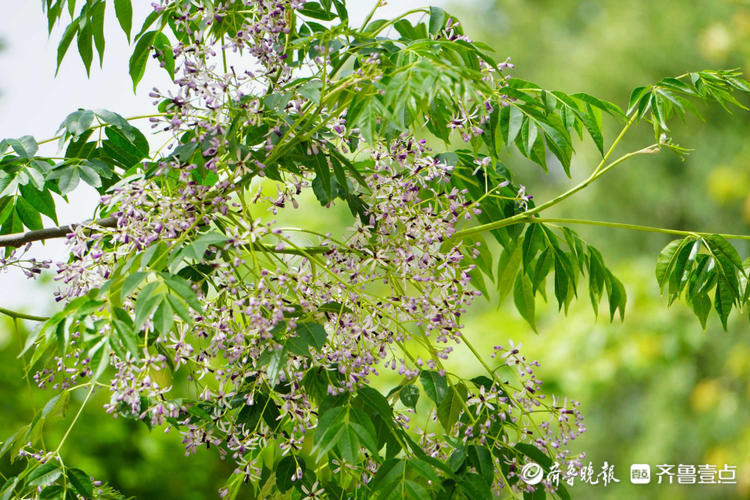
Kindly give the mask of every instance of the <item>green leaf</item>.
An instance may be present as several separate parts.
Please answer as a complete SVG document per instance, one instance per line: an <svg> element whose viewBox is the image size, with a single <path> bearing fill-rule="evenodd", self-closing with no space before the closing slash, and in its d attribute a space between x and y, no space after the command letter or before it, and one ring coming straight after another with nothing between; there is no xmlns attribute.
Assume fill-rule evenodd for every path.
<svg viewBox="0 0 750 500"><path fill-rule="evenodd" d="M189 284L183 279L177 276L168 276L165 281L168 287L171 289L191 307L197 312L202 313L202 307L195 293Z"/></svg>
<svg viewBox="0 0 750 500"><path fill-rule="evenodd" d="M604 149L601 118L601 113L594 110L591 105L587 104L585 113L581 113L579 116L585 127L601 154L604 155Z"/></svg>
<svg viewBox="0 0 750 500"><path fill-rule="evenodd" d="M682 247L675 258L671 273L668 280L668 292L670 304L679 297L684 287L687 283L689 275L698 253L701 243L700 241L690 241Z"/></svg>
<svg viewBox="0 0 750 500"><path fill-rule="evenodd" d="M524 319L527 321L534 331L536 331L535 318L535 301L533 289L533 285L528 276L524 273L520 273L516 279L514 287L514 302L518 310Z"/></svg>
<svg viewBox="0 0 750 500"><path fill-rule="evenodd" d="M528 225L524 235L522 247L523 267L528 272L531 263L537 253L544 245L541 227L539 224L532 223Z"/></svg>
<svg viewBox="0 0 750 500"><path fill-rule="evenodd" d="M719 263L723 265L727 274L735 274L735 270L732 270L732 266L741 272L744 272L741 258L733 245L724 238L718 235L712 234L704 237L704 241L714 256L719 259Z"/></svg>
<svg viewBox="0 0 750 500"><path fill-rule="evenodd" d="M253 395L253 405L244 405L237 416L237 423L244 424L245 428L250 431L256 431L261 419L271 428L276 428L279 422L278 418L281 414L277 405L274 400L264 393L256 391Z"/></svg>
<svg viewBox="0 0 750 500"><path fill-rule="evenodd" d="M515 445L516 449L543 467L544 470L549 470L553 463L551 458L534 445L526 443L519 443Z"/></svg>
<svg viewBox="0 0 750 500"><path fill-rule="evenodd" d="M149 274L148 272L135 272L128 275L125 279L122 286L121 292L121 296L122 300L128 297L140 284Z"/></svg>
<svg viewBox="0 0 750 500"><path fill-rule="evenodd" d="M56 74L58 70L59 72L60 65L74 37L78 31L79 27L80 19L77 18L68 25L62 36L59 45L58 43Z"/></svg>
<svg viewBox="0 0 750 500"><path fill-rule="evenodd" d="M420 36L420 34L414 27L409 20L405 19L401 19L393 25L394 29L400 34L402 39L407 41L416 40L424 37Z"/></svg>
<svg viewBox="0 0 750 500"><path fill-rule="evenodd" d="M84 64L87 75L90 73L90 67L93 56L93 47L92 49L93 34L91 30L91 24L87 22L82 23L77 35L77 45L79 54Z"/></svg>
<svg viewBox="0 0 750 500"><path fill-rule="evenodd" d="M48 217L58 225L54 200L48 190L39 191L27 184L19 187L20 193L23 199L31 205L34 209ZM0 224L3 220L2 213L3 204L1 199L0 201Z"/></svg>
<svg viewBox="0 0 750 500"><path fill-rule="evenodd" d="M446 396L442 401L438 407L437 412L438 419L442 425L446 432L451 432L461 413L465 409L466 389L462 383L453 388L448 388L448 392Z"/></svg>
<svg viewBox="0 0 750 500"><path fill-rule="evenodd" d="M554 267L555 271L554 278L554 292L560 310L565 305L567 311L567 305L572 296L574 277L570 271L570 264L566 254L558 250L554 252Z"/></svg>
<svg viewBox="0 0 750 500"><path fill-rule="evenodd" d="M105 128L105 134L107 138L102 144L102 148L105 154L124 168L128 169L135 165L141 160L147 157L149 152L148 142L140 131L134 127L125 128L121 128L117 126L110 126Z"/></svg>
<svg viewBox="0 0 750 500"><path fill-rule="evenodd" d="M351 105L347 115L348 123L359 128L365 141L369 144L374 144L375 139L379 134L381 129L388 121L388 114L387 110L380 100L375 96L366 96Z"/></svg>
<svg viewBox="0 0 750 500"><path fill-rule="evenodd" d="M361 447L358 435L351 425L345 425L339 437L337 444L338 449L346 463L353 464L358 462Z"/></svg>
<svg viewBox="0 0 750 500"><path fill-rule="evenodd" d="M711 309L711 301L709 297L703 293L692 298L692 304L693 310L697 317L698 317L704 331L706 328L707 319Z"/></svg>
<svg viewBox="0 0 750 500"><path fill-rule="evenodd" d="M0 229L0 234L20 233L23 229L23 224L16 210L14 205L12 205L14 209L12 210L8 217L2 225Z"/></svg>
<svg viewBox="0 0 750 500"><path fill-rule="evenodd" d="M522 246L515 243L502 251L498 264L497 273L497 288L499 296L499 303L500 305L513 287L514 280L519 270L522 259ZM531 224L530 227L536 226L536 224Z"/></svg>
<svg viewBox="0 0 750 500"><path fill-rule="evenodd" d="M419 399L420 395L420 391L418 387L414 385L410 384L405 386L400 389L399 394L400 401L407 407L410 408L415 409Z"/></svg>
<svg viewBox="0 0 750 500"><path fill-rule="evenodd" d="M210 246L220 246L228 240L227 237L217 232L211 232L202 234L194 241L183 249L182 252L185 257L193 259L199 262L202 260L206 252Z"/></svg>
<svg viewBox="0 0 750 500"><path fill-rule="evenodd" d="M513 143L521 129L524 122L524 116L521 110L516 106L512 105L507 107L508 111L507 131L505 136L506 142L509 145Z"/></svg>
<svg viewBox="0 0 750 500"><path fill-rule="evenodd" d="M406 476L406 461L401 459L394 459L396 458L387 460L379 467L378 471L375 475L370 484L371 488L375 491L381 491L388 492L396 490L396 483Z"/></svg>
<svg viewBox="0 0 750 500"><path fill-rule="evenodd" d="M15 207L13 201L15 197L7 196L0 199L0 225L2 225L14 211Z"/></svg>
<svg viewBox="0 0 750 500"><path fill-rule="evenodd" d="M135 314L135 330L139 331L145 322L151 315L158 306L163 296L155 293L159 286L159 282L151 282L144 287L139 293L136 301L134 310Z"/></svg>
<svg viewBox="0 0 750 500"><path fill-rule="evenodd" d="M271 351L266 350L263 354L268 353L268 365L266 370L266 374L272 386L275 385L286 361L286 354L284 349L276 349Z"/></svg>
<svg viewBox="0 0 750 500"><path fill-rule="evenodd" d="M467 447L467 458L469 465L475 469L488 485L492 485L494 478L494 471L493 458L491 453L485 446L475 445L471 445Z"/></svg>
<svg viewBox="0 0 750 500"><path fill-rule="evenodd" d="M327 337L327 333L321 324L310 322L302 322L297 327L295 337L290 337L285 344L285 348L292 353L302 356L310 356L310 347L314 347L317 351L321 351L325 344Z"/></svg>
<svg viewBox="0 0 750 500"><path fill-rule="evenodd" d="M336 185L332 176L325 156L321 153L313 157L313 167L316 174L316 178L313 182L313 189L317 188L315 195L324 207L334 199L333 192ZM322 192L316 192L321 190L322 188Z"/></svg>
<svg viewBox="0 0 750 500"><path fill-rule="evenodd" d="M601 255L596 249L589 247L589 265L588 269L589 277L589 293L592 306L596 315L598 315L598 308L604 288L605 276L604 272L605 268Z"/></svg>
<svg viewBox="0 0 750 500"><path fill-rule="evenodd" d="M79 170L74 167L62 167L59 171L60 173L58 182L58 186L61 194L65 195L73 191L78 185L80 181ZM54 172L58 172L57 168Z"/></svg>
<svg viewBox="0 0 750 500"><path fill-rule="evenodd" d="M336 15L323 8L319 4L311 2L307 2L301 9L297 10L298 14L315 19L330 21L336 19Z"/></svg>
<svg viewBox="0 0 750 500"><path fill-rule="evenodd" d="M79 469L67 469L66 475L76 492L84 498L93 498L93 484L90 478L86 473Z"/></svg>
<svg viewBox="0 0 750 500"><path fill-rule="evenodd" d="M584 93L577 93L570 96L582 101L609 114L614 117L624 119L626 116L618 106L612 103L605 101Z"/></svg>
<svg viewBox="0 0 750 500"><path fill-rule="evenodd" d="M115 342L115 338L110 337L110 346L119 356L124 357L128 352L139 359L138 343L132 322L123 310L120 309L116 310L120 319L111 320L116 332L116 338L120 343Z"/></svg>
<svg viewBox="0 0 750 500"><path fill-rule="evenodd" d="M38 145L35 139L30 134L16 139L6 139L7 144L20 156L27 159L32 159L38 150Z"/></svg>
<svg viewBox="0 0 750 500"><path fill-rule="evenodd" d="M346 413L346 409L340 406L326 410L320 417L315 431L314 442L317 449L317 456L322 457L336 444L343 429L343 424Z"/></svg>
<svg viewBox="0 0 750 500"><path fill-rule="evenodd" d="M106 338L104 338L91 349L89 351L89 357L92 359L91 366L95 367L93 375L91 376L91 380L96 381L99 379L109 365L110 353L110 344L108 343Z"/></svg>
<svg viewBox="0 0 750 500"><path fill-rule="evenodd" d="M716 261L712 256L704 254L697 254L696 259L697 264L695 270L691 276L687 294L689 298L699 295L704 294L714 286L716 278L716 274L714 271L716 265Z"/></svg>
<svg viewBox="0 0 750 500"><path fill-rule="evenodd" d="M719 274L714 301L714 307L718 314L725 332L728 330L728 325L727 320L736 297L733 287L723 275Z"/></svg>
<svg viewBox="0 0 750 500"><path fill-rule="evenodd" d="M349 16L344 0L333 0L333 4L339 18L342 22L345 26L348 20Z"/></svg>
<svg viewBox="0 0 750 500"><path fill-rule="evenodd" d="M473 473L466 473L460 478L458 483L466 496L466 498L473 499L478 499L493 498L492 492L489 486L480 475Z"/></svg>
<svg viewBox="0 0 750 500"><path fill-rule="evenodd" d="M345 313L352 313L353 311L349 308L338 302L328 302L318 307L318 311L336 314L337 315Z"/></svg>
<svg viewBox="0 0 750 500"><path fill-rule="evenodd" d="M608 270L606 272L605 281L609 300L610 316L611 321L613 321L615 312L619 311L620 317L623 321L627 299L626 291L622 283Z"/></svg>
<svg viewBox="0 0 750 500"><path fill-rule="evenodd" d="M56 481L62 473L62 470L57 462L47 462L32 470L27 479L28 484L31 486L46 486Z"/></svg>
<svg viewBox="0 0 750 500"><path fill-rule="evenodd" d="M3 198L8 198L4 195L9 194L14 192L19 184L18 183L18 177L16 176L10 175L4 172L0 171L0 196L3 196Z"/></svg>
<svg viewBox="0 0 750 500"><path fill-rule="evenodd" d="M279 463L276 469L276 485L282 493L288 491L295 483L292 481L292 477L296 475L298 468L301 468L304 473L305 465L304 460L293 455L286 455Z"/></svg>
<svg viewBox="0 0 750 500"><path fill-rule="evenodd" d="M358 438L360 443L371 452L376 455L378 454L379 450L377 436L377 432L370 415L358 408L352 408L350 414L349 425L351 429L353 429Z"/></svg>
<svg viewBox="0 0 750 500"><path fill-rule="evenodd" d="M688 237L680 240L674 240L667 245L660 253L657 259L656 272L657 281L662 291L667 283L678 257L679 252L684 248L686 244L694 238Z"/></svg>
<svg viewBox="0 0 750 500"><path fill-rule="evenodd" d="M102 185L101 179L98 174L94 169L87 165L82 164L77 167L81 179L89 185L96 188L101 187Z"/></svg>
<svg viewBox="0 0 750 500"><path fill-rule="evenodd" d="M521 137L523 141L524 145L522 151L526 151L530 153L534 148L537 138L538 130L536 124L531 120L525 120L522 126L521 131Z"/></svg>
<svg viewBox="0 0 750 500"><path fill-rule="evenodd" d="M426 461L433 457L429 457L425 459L414 457L408 461L409 468L421 476L428 481L432 482L433 487L438 487L441 479L436 473L433 467L433 463Z"/></svg>
<svg viewBox="0 0 750 500"><path fill-rule="evenodd" d="M2 494L0 496L0 500L10 500L14 494L16 486L19 482L19 478L15 476L9 477L0 490Z"/></svg>
<svg viewBox="0 0 750 500"><path fill-rule="evenodd" d="M89 172L89 175L95 175L99 178L103 178L110 179L114 177L113 165L106 161L99 159L88 159L83 161L82 166Z"/></svg>
<svg viewBox="0 0 750 500"><path fill-rule="evenodd" d="M169 302L166 300L162 300L154 313L153 321L155 330L162 336L170 331L174 323L174 312L171 307Z"/></svg>
<svg viewBox="0 0 750 500"><path fill-rule="evenodd" d="M141 28L134 38L137 41L145 33L147 29L153 25L155 21L161 17L165 13L163 12L152 11L146 18L141 26Z"/></svg>
<svg viewBox="0 0 750 500"><path fill-rule="evenodd" d="M159 61L164 65L164 69L169 73L171 79L174 80L175 60L172 45L167 36L161 32L158 32L153 41L153 46L157 52Z"/></svg>
<svg viewBox="0 0 750 500"><path fill-rule="evenodd" d="M105 46L104 25L104 21L106 6L106 1L100 1L102 2L96 3L92 9L91 22L92 29L95 47L99 56L100 66L102 65Z"/></svg>
<svg viewBox="0 0 750 500"><path fill-rule="evenodd" d="M8 452L12 449L15 443L22 440L27 430L31 426L27 424L24 426L9 437L4 441L2 447L0 447L0 457L5 457ZM13 458L11 455L10 459L12 462ZM20 443L22 445L26 443Z"/></svg>
<svg viewBox="0 0 750 500"><path fill-rule="evenodd" d="M98 118L103 122L107 124L113 125L119 129L125 131L132 129L135 129L135 127L131 126L127 120L120 115L114 112L104 109L97 109L93 111Z"/></svg>
<svg viewBox="0 0 750 500"><path fill-rule="evenodd" d="M433 35L440 33L444 26L448 17L446 11L441 8L432 6L430 7L429 30L430 34Z"/></svg>
<svg viewBox="0 0 750 500"><path fill-rule="evenodd" d="M357 399L363 402L367 408L376 414L381 416L386 421L390 421L393 417L392 409L386 398L377 390L368 386L362 386L357 392Z"/></svg>
<svg viewBox="0 0 750 500"><path fill-rule="evenodd" d="M151 31L144 34L139 38L129 62L129 71L133 84L133 89L135 93L137 85L143 77L151 49L152 49L154 40L159 32L157 31Z"/></svg>
<svg viewBox="0 0 750 500"><path fill-rule="evenodd" d="M315 79L317 80L310 80L306 82L297 89L298 93L309 100L316 104L320 104L320 94L322 86L322 81Z"/></svg>
<svg viewBox="0 0 750 500"><path fill-rule="evenodd" d="M132 27L132 9L131 0L114 0L115 13L119 23L129 42L130 40L130 35Z"/></svg>
<svg viewBox="0 0 750 500"><path fill-rule="evenodd" d="M20 197L16 199L16 210L21 220L26 227L32 230L38 230L43 228L42 220L38 211L28 202L24 198Z"/></svg>
<svg viewBox="0 0 750 500"><path fill-rule="evenodd" d="M167 294L166 297L172 308L181 319L190 325L192 322L192 318L188 309L182 301L170 294Z"/></svg>
<svg viewBox="0 0 750 500"><path fill-rule="evenodd" d="M412 459L408 461L401 459L389 459L381 465L369 486L376 494L375 498L393 500L421 500L429 498L443 498L443 489L440 484L440 480L425 462L418 459ZM421 484L412 479L415 473L433 482L429 491Z"/></svg>
<svg viewBox="0 0 750 500"><path fill-rule="evenodd" d="M61 394L57 394L48 400L42 410L40 414L40 419L46 419L54 409L61 400ZM69 394L68 392L64 394Z"/></svg>
<svg viewBox="0 0 750 500"><path fill-rule="evenodd" d="M443 401L446 396L448 389L446 378L435 371L424 370L419 373L420 380L426 395L438 405Z"/></svg>
<svg viewBox="0 0 750 500"><path fill-rule="evenodd" d="M638 107L639 103L644 96L650 93L651 88L647 87L636 87L632 92L630 97L628 106L627 115L631 115L632 112Z"/></svg>

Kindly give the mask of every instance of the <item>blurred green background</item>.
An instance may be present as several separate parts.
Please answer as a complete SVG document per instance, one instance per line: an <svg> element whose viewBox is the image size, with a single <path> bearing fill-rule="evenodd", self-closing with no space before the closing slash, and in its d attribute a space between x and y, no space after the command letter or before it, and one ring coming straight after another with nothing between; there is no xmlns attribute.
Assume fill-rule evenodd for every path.
<svg viewBox="0 0 750 500"><path fill-rule="evenodd" d="M529 358L541 361L538 373L549 391L581 401L588 430L571 449L586 452L596 469L606 461L614 465L619 484L607 486L578 485L570 490L573 498L750 499L750 324L746 315L736 316L725 333L714 313L705 332L685 304L677 302L668 310L666 299L659 296L654 271L656 255L671 238L664 235L582 226L574 227L584 239L601 250L629 291L625 322L610 324L603 309L597 322L584 295L566 318L557 313L556 304L545 305L538 336L529 330L507 301L500 310L479 304L467 327L489 344L520 340ZM742 68L747 78L750 65L750 2L733 0L687 1L551 0L485 0L457 5L455 11L470 35L495 47L499 59L512 56L514 76L567 92L586 92L626 107L631 90L666 77L706 68ZM741 111L729 116L721 109L701 108L705 121L693 118L674 127L674 141L696 150L684 161L669 153L640 157L616 168L587 189L544 215L583 218L676 228L747 234L750 221L750 114ZM655 485L630 485L629 472L631 463L650 463L654 475L656 464L727 464L737 466L737 486ZM572 186L560 168L546 175L531 164L512 169L540 202ZM584 179L599 159L591 143L583 141L573 171L574 180ZM618 150L622 153L653 143L653 132L644 126ZM750 255L748 244L738 244L741 255ZM617 131L613 126L605 140L612 140ZM527 165L516 157L514 165Z"/></svg>
<svg viewBox="0 0 750 500"><path fill-rule="evenodd" d="M713 315L705 332L685 305L677 302L668 310L665 298L659 296L653 270L657 253L670 239L662 235L582 226L573 228L601 251L628 291L626 322L610 324L603 311L597 321L584 295L565 318L554 305L539 304L539 335L533 334L507 300L498 310L496 302L478 302L466 319L467 333L489 353L493 344L522 343L527 357L542 362L538 373L548 392L581 401L588 431L572 447L573 452L585 451L596 468L606 461L613 465L620 483L609 487L581 485L571 489L574 498L605 498L712 499L750 498L750 327L747 316L734 316L726 333ZM681 1L549 0L458 1L447 9L462 19L469 35L496 48L498 60L510 55L516 67L512 75L567 92L583 91L625 106L632 88L693 70L708 68L750 67L750 2L727 0ZM547 215L586 218L686 229L747 233L750 220L749 114L738 111L731 117L717 109L704 109L705 122L693 118L675 128L675 141L696 150L684 162L666 153L627 162ZM68 442L66 462L109 482L138 499L211 499L231 468L208 449L186 459L179 437L113 418L100 410L105 398L90 406ZM0 317L0 428L5 436L17 430L52 394L28 389L16 357L24 327ZM737 486L629 485L630 463L661 464L737 465ZM558 168L545 175L525 160L513 157L507 160L538 200L545 200L573 185ZM598 159L593 145L583 142L573 168L574 181L588 175ZM646 126L627 141L621 152L651 144L651 133ZM48 426L46 439L56 443L73 413ZM470 362L459 349L452 361L456 365ZM318 219L322 229L331 230L332 220ZM742 256L750 255L748 245L737 245ZM5 475L13 466L3 461L0 469ZM37 301L29 298L29 311L35 310ZM308 210L303 220L313 220Z"/></svg>

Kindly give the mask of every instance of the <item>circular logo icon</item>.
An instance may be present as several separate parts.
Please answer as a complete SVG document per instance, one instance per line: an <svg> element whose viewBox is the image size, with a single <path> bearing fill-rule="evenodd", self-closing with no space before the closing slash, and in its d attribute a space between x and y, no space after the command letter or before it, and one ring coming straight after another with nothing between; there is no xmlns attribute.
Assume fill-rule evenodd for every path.
<svg viewBox="0 0 750 500"><path fill-rule="evenodd" d="M535 485L541 482L543 478L544 471L540 465L534 462L529 462L522 467L521 472L521 477L523 481L527 484L531 485Z"/></svg>

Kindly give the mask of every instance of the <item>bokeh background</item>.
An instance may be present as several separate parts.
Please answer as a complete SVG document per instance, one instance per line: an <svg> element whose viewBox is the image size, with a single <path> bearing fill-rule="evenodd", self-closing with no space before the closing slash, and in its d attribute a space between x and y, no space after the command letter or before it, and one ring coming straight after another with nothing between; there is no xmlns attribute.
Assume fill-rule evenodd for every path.
<svg viewBox="0 0 750 500"><path fill-rule="evenodd" d="M477 303L466 319L467 331L489 353L493 344L522 343L526 356L542 363L538 373L548 393L580 400L588 430L571 449L585 452L596 468L606 461L614 465L619 484L604 486L577 485L570 490L574 498L732 499L750 497L750 325L747 315L734 315L725 333L714 314L705 332L683 302L669 307L659 294L653 270L657 253L670 239L662 235L583 226L573 228L603 253L629 293L625 322L610 324L603 309L597 320L585 297L563 317L554 304L539 303L539 334L534 334L515 311L510 300L498 306L497 298ZM468 34L495 47L497 58L513 57L515 76L567 92L583 91L625 106L632 88L696 69L741 67L750 77L750 2L737 0L660 0L477 0L440 4L463 20ZM718 232L747 233L750 222L750 113L727 115L719 109L705 108L705 122L693 117L674 127L676 141L695 150L685 161L667 154L636 159L612 171L595 184L549 212L550 216L584 218ZM80 79L81 63L72 57L64 63L59 80L53 80L54 43L42 43L35 49L42 59L28 58L37 37L18 38L19 21L25 32L44 35L44 20L35 1L33 7L12 5L9 24L0 24L0 38L8 39L0 58L14 60L19 72L0 72L0 135L17 136L30 132L46 139L67 113L78 107L106 107L129 114L149 108L148 83L133 97L124 68L127 47L113 35L104 70L94 72L91 80ZM107 416L98 405L91 405L67 443L67 463L80 467L139 499L211 499L231 468L208 449L186 459L178 437ZM1 318L0 330L0 440L15 431L52 395L28 387L16 356L29 325ZM737 466L737 486L629 485L630 463L662 464L726 464ZM50 280L29 287L10 275L0 275L0 303L39 313L50 310ZM508 161L538 201L548 199L572 185L559 168L546 175L522 158L510 157ZM598 159L594 146L583 141L573 168L574 181L588 175ZM46 428L45 439L56 444L71 416L70 412ZM647 126L630 137L622 151L651 144ZM30 79L43 79L38 93L17 90ZM63 220L73 221L88 217L78 209L65 212ZM353 0L353 10L365 12L372 2ZM453 363L470 363L459 349ZM95 200L84 191L79 199L87 200L89 212ZM747 244L736 245L742 256L750 255ZM3 461L0 470L5 475L15 466ZM407 7L391 1L390 13ZM318 223L330 231L331 218ZM42 66L39 77L28 66ZM46 108L32 101L47 99Z"/></svg>

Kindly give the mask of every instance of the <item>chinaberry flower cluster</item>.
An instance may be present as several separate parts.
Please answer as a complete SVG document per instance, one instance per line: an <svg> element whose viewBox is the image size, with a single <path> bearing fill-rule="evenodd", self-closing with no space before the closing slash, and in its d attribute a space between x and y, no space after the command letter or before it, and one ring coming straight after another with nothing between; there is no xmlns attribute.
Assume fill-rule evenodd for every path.
<svg viewBox="0 0 750 500"><path fill-rule="evenodd" d="M51 265L51 261L46 259L42 260L32 257L26 255L31 248L31 243L28 243L20 248L14 248L7 253L0 256L0 271L6 271L12 268L20 269L27 278L33 279L39 276L45 269L49 269Z"/></svg>
<svg viewBox="0 0 750 500"><path fill-rule="evenodd" d="M212 39L212 27L232 14L229 2L195 9L190 2L173 0L154 5L184 27L186 35L174 48L177 74L172 92L152 91L156 102L165 102L168 116L152 120L182 142L170 155L154 163L156 175L117 183L102 200L100 212L116 221L113 227L81 224L68 238L72 259L59 265L59 300L71 301L109 285L114 269L145 269L164 253L169 262L143 280L149 290L162 290L153 304L138 294L145 288L126 285L116 308L139 319L133 347L107 353L111 368L109 413L179 429L188 454L205 444L236 463L236 474L255 481L263 468L261 449L278 446L284 456L297 454L319 421L319 402L326 397L346 397L390 371L412 384L425 369L446 376L444 363L456 345L464 341L462 317L479 292L471 285L476 249L453 237L460 225L480 212L473 200L452 182L453 167L437 157L423 141L406 132L392 140L365 144L359 130L348 125L345 111L316 103L310 92L296 91L277 101L274 96L296 74L283 52L292 12L305 4L298 0L245 0L251 19L221 41ZM504 361L518 369L519 389L497 379L460 394L465 407L446 434L466 443L514 445L525 440L568 460L564 446L583 429L578 411L545 402L529 363L514 349L504 352ZM319 185L320 161L331 163L331 148L369 157L355 187L337 178L325 205L336 205L336 194L357 210L353 225L341 234L306 233L313 246L280 223L285 213L310 202L305 193L327 191ZM42 370L34 377L38 384L66 388L92 373L90 357L83 346L85 336L75 336L70 354L58 359L57 370ZM466 100L448 125L468 141L479 135L493 108L489 101ZM397 425L420 432L424 452L443 461L451 454L451 442L435 434L437 416L432 414L424 428L412 423L409 408L395 412ZM348 77L355 90L375 84L381 76L378 53L373 52ZM308 153L283 175L272 171L293 137L302 136ZM105 337L123 336L131 327L120 316L87 329ZM288 119L306 117L315 106L322 122L309 130L294 130ZM502 87L507 61L496 68L481 64L486 84ZM377 463L370 458L361 464L340 464L340 469L353 468L366 483L377 471ZM435 39L467 43L451 20ZM163 276L166 265L192 284L186 292ZM245 136L243 147L234 147L232 131L242 125L258 133ZM331 64L327 46L318 46L311 66ZM202 307L182 307L173 295L195 296ZM159 316L158 304L180 313L181 322ZM553 420L539 424L529 415L542 407ZM218 56L221 48L239 55L228 64ZM511 486L498 475L495 490ZM517 201L524 206L529 199L522 189ZM488 169L488 160L477 160L477 168ZM104 304L91 314L107 315ZM150 260L135 260L146 252ZM301 467L292 477L302 479Z"/></svg>

